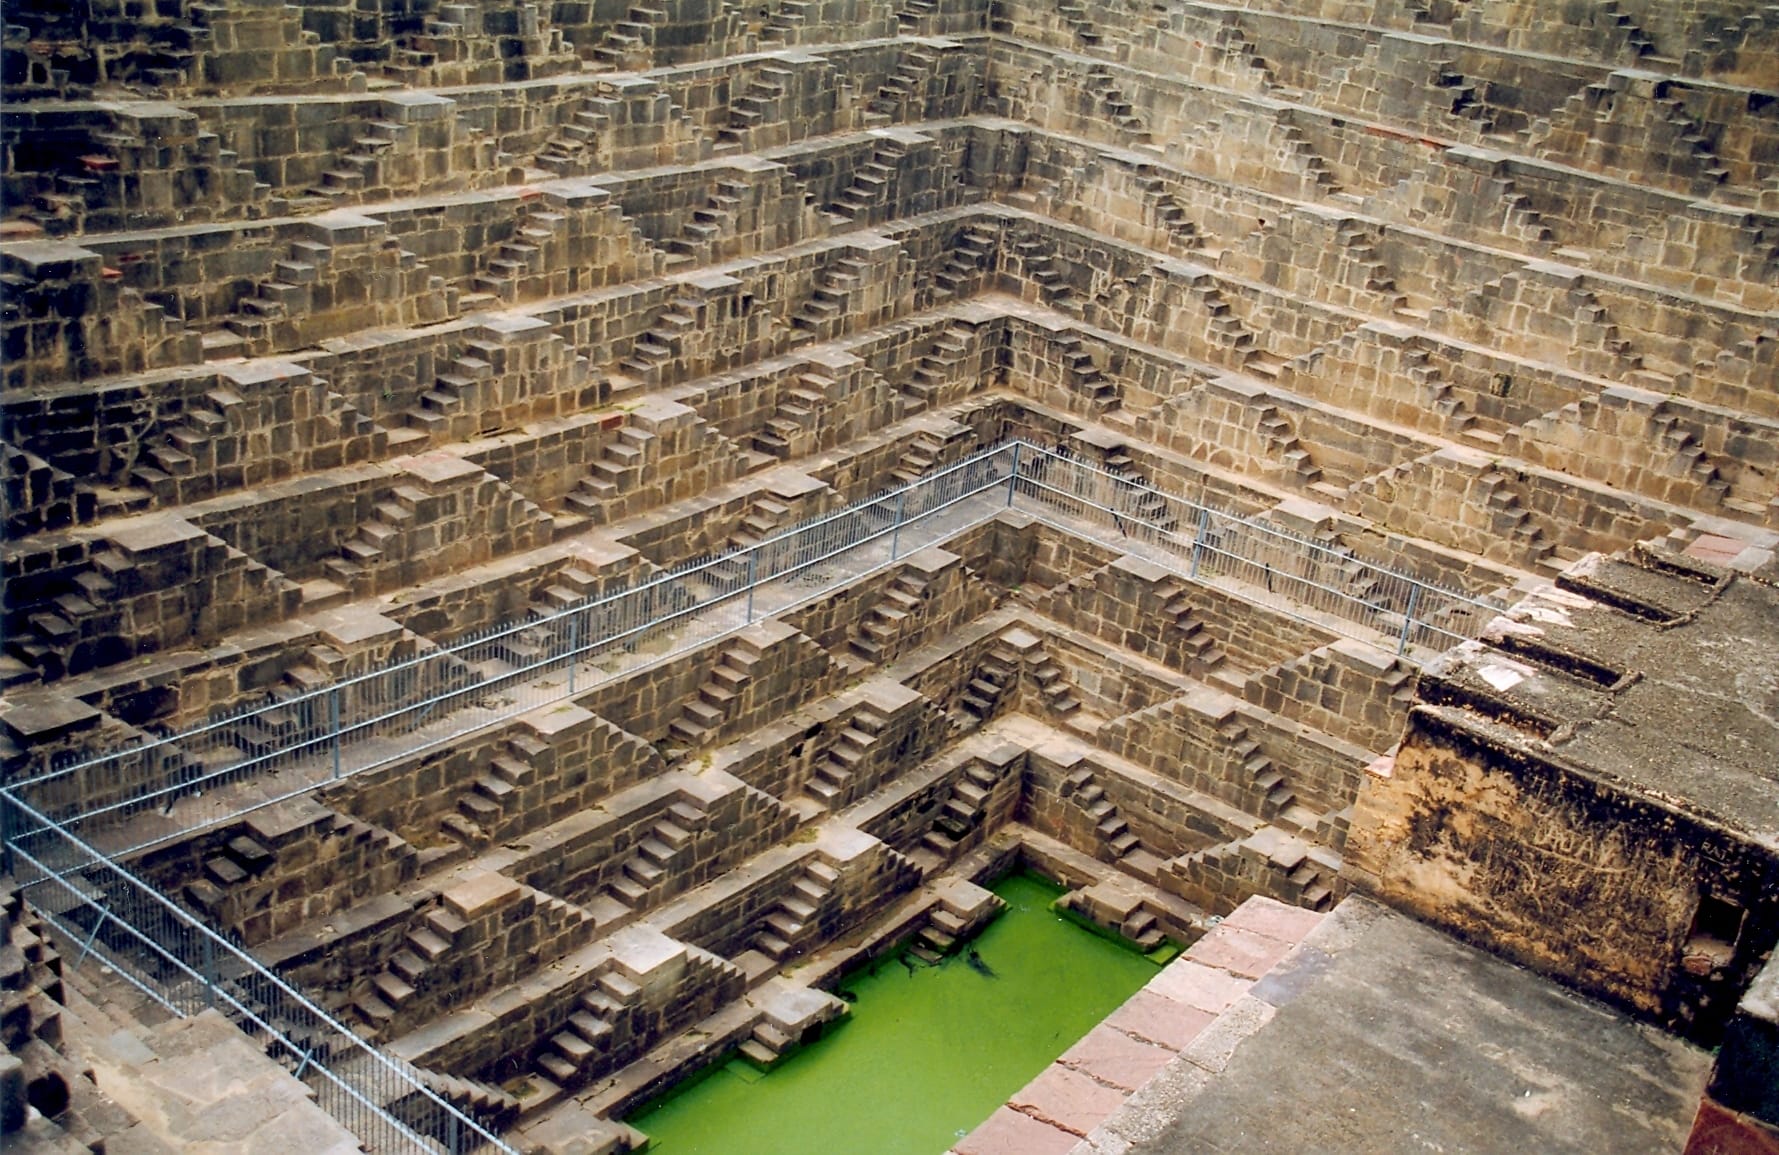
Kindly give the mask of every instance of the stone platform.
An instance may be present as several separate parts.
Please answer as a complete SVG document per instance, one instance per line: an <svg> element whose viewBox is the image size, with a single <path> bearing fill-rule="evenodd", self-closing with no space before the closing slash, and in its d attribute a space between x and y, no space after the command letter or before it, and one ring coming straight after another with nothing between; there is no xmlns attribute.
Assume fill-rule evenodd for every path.
<svg viewBox="0 0 1779 1155"><path fill-rule="evenodd" d="M1064 1144L1055 1128L1021 1131L1012 1146L990 1136L1000 1115L957 1148L966 1153L1071 1151L1078 1155L1165 1155L1219 1152L1648 1152L1680 1150L1710 1067L1710 1055L1364 899L1352 896L1327 916L1283 913L1317 923L1274 964L1266 955L1282 942L1264 933L1274 905L1251 899L1222 925L1239 929L1222 942L1215 931L1110 1019L1110 1027L1136 1019L1157 992L1188 976L1199 1006L1177 1012L1171 1023L1190 1037L1135 1093L1093 1127L1069 1120L1086 1138ZM1031 1113L1055 1068L1013 1099L1015 1107ZM1202 996L1233 997L1213 1022L1204 1022ZM1244 971L1265 970L1256 982L1241 978Z"/></svg>

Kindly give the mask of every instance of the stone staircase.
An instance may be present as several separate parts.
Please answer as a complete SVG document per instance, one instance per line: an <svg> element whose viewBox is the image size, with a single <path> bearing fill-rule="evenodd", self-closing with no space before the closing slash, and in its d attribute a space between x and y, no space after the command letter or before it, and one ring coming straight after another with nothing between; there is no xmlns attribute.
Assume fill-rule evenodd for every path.
<svg viewBox="0 0 1779 1155"><path fill-rule="evenodd" d="M1094 66L1085 75L1084 88L1094 99L1096 106L1103 108L1104 119L1122 131L1130 142L1142 148L1159 151L1145 121L1138 116L1130 100L1117 85L1117 81L1110 70L1102 66Z"/></svg>
<svg viewBox="0 0 1779 1155"><path fill-rule="evenodd" d="M1732 498L1732 489L1700 442L1694 431L1688 429L1677 414L1658 411L1651 415L1650 426L1663 452L1668 455L1670 471L1686 478L1697 487L1698 495L1687 502L1708 508L1724 508L1733 515L1753 515L1758 522L1763 512L1757 507L1737 507Z"/></svg>
<svg viewBox="0 0 1779 1155"><path fill-rule="evenodd" d="M1084 399L1090 411L1099 414L1118 408L1121 402L1116 385L1106 377L1082 338L1076 334L1070 333L1055 337L1053 347L1062 364L1065 388L1071 396Z"/></svg>
<svg viewBox="0 0 1779 1155"><path fill-rule="evenodd" d="M663 309L649 329L635 340L628 355L619 361L618 367L621 372L649 386L660 386L664 368L682 354L686 336L696 328L698 313L704 302L690 297L676 297Z"/></svg>
<svg viewBox="0 0 1779 1155"><path fill-rule="evenodd" d="M1104 37L1090 17L1088 7L1079 0L1059 0L1056 6L1056 13L1071 32L1077 45L1090 52L1103 51L1106 47Z"/></svg>
<svg viewBox="0 0 1779 1155"><path fill-rule="evenodd" d="M927 581L919 574L905 567L896 573L885 590L882 597L869 608L856 633L848 639L849 650L864 662L873 663L883 660L886 649L893 653L910 617L919 613L927 595Z"/></svg>
<svg viewBox="0 0 1779 1155"><path fill-rule="evenodd" d="M690 854L694 836L708 824L708 814L693 803L682 799L673 803L636 844L636 851L625 859L606 889L606 894L629 911L645 910L652 904L653 896L663 881L679 862Z"/></svg>
<svg viewBox="0 0 1779 1155"><path fill-rule="evenodd" d="M642 71L652 67L655 26L669 22L670 15L667 9L633 4L628 10L627 19L615 22L606 32L592 52L593 61L611 71L622 72Z"/></svg>
<svg viewBox="0 0 1779 1155"><path fill-rule="evenodd" d="M420 522L423 513L432 502L434 496L415 485L399 485L390 490L387 496L373 505L371 517L359 523L353 536L345 541L337 556L324 563L324 570L329 576L351 591L368 590L371 580L368 575L382 562L385 551L406 532Z"/></svg>
<svg viewBox="0 0 1779 1155"><path fill-rule="evenodd" d="M1289 480L1299 488L1307 488L1321 480L1322 472L1314 463L1309 452L1297 435L1291 421L1274 405L1264 405L1259 409L1256 429L1260 437L1263 454L1281 463Z"/></svg>
<svg viewBox="0 0 1779 1155"><path fill-rule="evenodd" d="M119 618L133 605L159 599L155 591L139 588L136 562L121 549L98 545L82 567L64 579L53 579L43 597L12 610L10 615L11 635L5 639L5 651L49 682L91 668L101 659L122 660L122 642L117 640ZM294 611L302 596L297 584L212 535L199 533L187 553L185 565L205 567L199 576L210 582L225 577L240 590L250 621ZM165 567L155 562L157 573Z"/></svg>
<svg viewBox="0 0 1779 1155"><path fill-rule="evenodd" d="M811 294L790 317L792 346L832 339L839 335L845 326L850 310L851 295L864 284L870 270L865 262L851 257L844 257L819 273Z"/></svg>
<svg viewBox="0 0 1779 1155"><path fill-rule="evenodd" d="M217 133L202 130L190 114L167 117L165 105L146 105L142 115L114 114L112 127L90 129L81 142L65 142L66 151L38 173L22 216L51 236L68 236L136 225L173 224L179 219L228 219L265 211L271 186L258 180L253 168L242 166L237 152L223 147ZM177 176L182 192L172 205L154 210L141 203L140 184L166 174Z"/></svg>
<svg viewBox="0 0 1779 1155"><path fill-rule="evenodd" d="M954 781L946 800L939 809L932 828L924 833L916 850L909 856L911 861L929 877L937 866L949 862L962 843L980 828L999 778L994 770L976 761L971 761Z"/></svg>
<svg viewBox="0 0 1779 1155"><path fill-rule="evenodd" d="M958 699L958 706L965 717L977 724L985 723L993 717L1007 692L1017 682L1022 662L1020 654L1010 646L1003 643L996 643L976 666Z"/></svg>
<svg viewBox="0 0 1779 1155"><path fill-rule="evenodd" d="M1232 713L1218 722L1218 733L1223 742L1226 754L1232 767L1239 767L1239 771L1232 771L1238 781L1245 778L1247 787L1259 801L1259 813L1264 817L1270 818L1281 814L1296 804L1296 797L1284 775L1266 754L1237 715Z"/></svg>
<svg viewBox="0 0 1779 1155"><path fill-rule="evenodd" d="M472 341L465 346L465 351L452 359L446 371L437 375L431 388L422 392L414 404L398 414L405 426L439 438L449 437L460 430L466 434L470 432L469 426L478 423L480 394L495 374L493 363L498 350Z"/></svg>
<svg viewBox="0 0 1779 1155"><path fill-rule="evenodd" d="M761 30L759 38L762 44L792 44L797 42L799 32L806 26L811 12L819 8L815 0L781 0L779 7L769 18Z"/></svg>
<svg viewBox="0 0 1779 1155"><path fill-rule="evenodd" d="M529 759L548 751L547 745L534 738L521 736L508 740L506 752L495 756L467 790L459 794L455 809L440 820L441 832L463 846L473 849L483 849L501 834L501 822L516 792L534 783L539 772Z"/></svg>
<svg viewBox="0 0 1779 1155"><path fill-rule="evenodd" d="M537 1056L537 1065L553 1085L566 1088L575 1086L598 1070L612 1045L615 1023L625 1017L641 997L640 985L611 969L600 974L595 988L582 994L578 1000L578 1009L569 1015L561 1030L553 1035Z"/></svg>
<svg viewBox="0 0 1779 1155"><path fill-rule="evenodd" d="M1053 248L1045 239L1034 235L1026 235L1014 241L1012 246L1024 278L1036 287L1040 303L1067 312L1077 300L1068 275L1060 268Z"/></svg>
<svg viewBox="0 0 1779 1155"><path fill-rule="evenodd" d="M1211 355L1207 357L1265 378L1277 375L1265 372L1264 366L1250 364L1261 348L1257 335L1247 327L1225 296L1216 277L1208 271L1192 275L1188 282L1189 293L1197 299L1206 318L1205 337Z"/></svg>
<svg viewBox="0 0 1779 1155"><path fill-rule="evenodd" d="M309 700L300 703L296 701L349 675L351 671L346 656L331 645L319 644L308 647L297 662L290 666L268 690L269 705L249 712L229 722L227 731L230 742L251 756L259 756L291 745L299 735L317 723L318 704Z"/></svg>
<svg viewBox="0 0 1779 1155"><path fill-rule="evenodd" d="M387 966L370 980L367 990L356 997L353 1007L361 1021L373 1028L380 1028L391 1020L401 1005L414 995L416 986L432 968L453 951L458 938L468 927L468 923L452 911L440 906L428 911L417 926L411 927Z"/></svg>
<svg viewBox="0 0 1779 1155"><path fill-rule="evenodd" d="M899 33L903 35L919 34L924 21L938 12L938 0L901 0L896 9L896 17Z"/></svg>
<svg viewBox="0 0 1779 1155"><path fill-rule="evenodd" d="M1417 342L1402 349L1402 366L1405 376L1418 387L1423 409L1437 415L1441 422L1441 430L1450 436L1463 436L1477 426L1477 418L1434 362L1431 353L1424 343Z"/></svg>
<svg viewBox="0 0 1779 1155"><path fill-rule="evenodd" d="M309 310L312 296L310 288L333 259L332 247L317 241L298 240L290 244L287 258L274 264L272 276L256 283L251 293L238 301L234 312L226 318L223 327L239 341L227 350L206 341L206 357L213 360L222 355L263 355L273 352L280 344L273 332L277 323ZM296 344L293 337L281 343L286 346Z"/></svg>
<svg viewBox="0 0 1779 1155"><path fill-rule="evenodd" d="M1490 519L1492 532L1499 538L1514 543L1513 559L1538 567L1548 567L1555 552L1555 546L1545 539L1531 512L1522 504L1511 479L1498 469L1488 469L1477 478L1471 500L1486 511Z"/></svg>
<svg viewBox="0 0 1779 1155"><path fill-rule="evenodd" d="M927 409L946 403L948 391L958 385L967 393L974 385L974 381L957 381L956 368L969 358L974 338L973 331L953 324L942 331L915 362L909 379L902 390Z"/></svg>
<svg viewBox="0 0 1779 1155"><path fill-rule="evenodd" d="M1187 657L1189 673L1202 677L1215 672L1225 664L1227 656L1197 615L1187 585L1168 578L1156 587L1156 594L1164 600L1163 615L1168 624L1169 643L1180 647Z"/></svg>
<svg viewBox="0 0 1779 1155"><path fill-rule="evenodd" d="M521 1100L498 1087L478 1080L410 1065L407 1070L425 1087L495 1134L499 1134L518 1120L522 1108ZM399 1100L384 1105L398 1116L403 1118L403 1103ZM431 1104L414 1104L424 1112Z"/></svg>
<svg viewBox="0 0 1779 1155"><path fill-rule="evenodd" d="M1251 834L1185 854L1164 863L1157 882L1165 889L1215 912L1225 913L1256 892L1314 911L1331 910L1338 898L1339 856L1323 848L1310 846L1301 839L1274 826L1264 826Z"/></svg>
<svg viewBox="0 0 1779 1155"><path fill-rule="evenodd" d="M1070 722L1081 708L1081 703L1075 696L1065 670L1052 658L1039 649L1026 657L1026 671L1038 692L1040 702L1051 716L1066 723Z"/></svg>
<svg viewBox="0 0 1779 1155"><path fill-rule="evenodd" d="M1128 484L1119 487L1118 504L1123 510L1145 524L1168 533L1179 531L1180 523L1174 505L1151 484L1125 446L1119 446L1108 451L1103 460L1105 470L1118 480Z"/></svg>
<svg viewBox="0 0 1779 1155"><path fill-rule="evenodd" d="M676 236L668 238L662 246L668 254L668 269L706 264L735 254L723 251L723 241L734 236L738 212L752 192L751 186L741 181L720 179L703 207L694 208L690 219Z"/></svg>
<svg viewBox="0 0 1779 1155"><path fill-rule="evenodd" d="M1500 231L1507 237L1520 242L1531 252L1544 253L1556 247L1559 242L1548 221L1535 207L1530 196L1520 191L1511 179L1499 176L1490 183L1504 206L1504 215Z"/></svg>
<svg viewBox="0 0 1779 1155"><path fill-rule="evenodd" d="M934 299L936 303L971 295L972 289L980 283L984 274L993 270L998 247L998 235L988 228L973 225L965 228L947 252L945 262L933 275Z"/></svg>
<svg viewBox="0 0 1779 1155"><path fill-rule="evenodd" d="M1498 132L1498 125L1492 113L1491 106L1484 102L1479 94L1479 86L1458 70L1455 62L1450 60L1437 60L1432 63L1433 70L1432 87L1442 89L1450 94L1450 105L1445 111L1451 116L1472 122L1480 135L1487 136Z"/></svg>
<svg viewBox="0 0 1779 1155"><path fill-rule="evenodd" d="M924 94L938 66L938 58L932 51L912 45L903 51L891 76L870 100L868 107L871 112L887 120L924 120L925 103Z"/></svg>
<svg viewBox="0 0 1779 1155"><path fill-rule="evenodd" d="M1226 18L1210 41L1223 55L1225 62L1236 62L1248 83L1242 84L1238 74L1237 87L1265 93L1273 91L1278 87L1268 63L1234 20Z"/></svg>
<svg viewBox="0 0 1779 1155"><path fill-rule="evenodd" d="M874 146L871 158L854 172L852 181L825 210L839 223L864 223L875 209L888 203L901 163L908 156L908 146L894 139L881 139Z"/></svg>
<svg viewBox="0 0 1779 1155"><path fill-rule="evenodd" d="M1206 252L1205 237L1189 214L1185 205L1170 189L1166 181L1152 173L1136 177L1136 183L1145 199L1154 205L1155 220L1167 237L1171 247L1179 251L1202 253L1214 260L1214 255Z"/></svg>
<svg viewBox="0 0 1779 1155"><path fill-rule="evenodd" d="M622 497L639 483L655 433L630 424L618 427L614 438L605 444L588 472L564 498L565 508L587 517L592 524L607 524Z"/></svg>
<svg viewBox="0 0 1779 1155"><path fill-rule="evenodd" d="M913 437L898 459L896 465L890 472L891 480L898 485L912 484L950 459L954 460L968 451L972 441L971 430L962 426L952 425L940 430L922 430Z"/></svg>
<svg viewBox="0 0 1779 1155"><path fill-rule="evenodd" d="M802 872L762 920L762 927L751 940L751 946L778 964L790 962L819 940L821 930L814 920L839 880L838 872L826 862L812 856L806 862Z"/></svg>
<svg viewBox="0 0 1779 1155"><path fill-rule="evenodd" d="M851 800L852 785L859 766L866 758L889 722L870 707L862 706L856 710L815 767L805 787L806 792L831 810L838 809Z"/></svg>
<svg viewBox="0 0 1779 1155"><path fill-rule="evenodd" d="M243 883L266 872L273 863L273 852L249 835L238 835L227 840L220 852L203 860L201 878L185 886L185 894L189 902L203 913L213 915L220 912L229 891Z"/></svg>
<svg viewBox="0 0 1779 1155"><path fill-rule="evenodd" d="M763 66L753 73L744 92L729 105L728 124L717 132L712 152L717 155L750 151L757 146L755 129L780 118L780 110L790 86L795 80L795 72L772 66Z"/></svg>
<svg viewBox="0 0 1779 1155"><path fill-rule="evenodd" d="M1006 909L1006 902L995 895L961 879L948 879L937 887L938 902L929 910L912 937L909 953L926 965L937 965L944 957L953 953Z"/></svg>
<svg viewBox="0 0 1779 1155"><path fill-rule="evenodd" d="M709 743L725 722L736 698L753 678L753 669L763 654L753 641L738 636L724 649L716 666L698 689L696 697L684 704L680 714L668 727L667 740L678 757Z"/></svg>
<svg viewBox="0 0 1779 1155"><path fill-rule="evenodd" d="M838 383L831 377L821 372L805 372L799 375L797 385L781 390L775 411L760 430L751 435L751 443L755 450L779 460L805 456L817 450L821 414L830 407L830 398Z"/></svg>
<svg viewBox="0 0 1779 1155"><path fill-rule="evenodd" d="M768 539L789 528L793 523L790 506L772 497L757 497L751 502L747 511L739 521L737 529L725 540L725 551L742 550ZM740 556L727 556L712 562L706 570L714 580L727 587L735 587L745 580L748 570L747 558Z"/></svg>
<svg viewBox="0 0 1779 1155"><path fill-rule="evenodd" d="M1090 769L1080 769L1070 773L1060 785L1059 792L1064 801L1080 809L1093 824L1098 837L1114 861L1121 861L1141 850L1140 842L1096 778Z"/></svg>
<svg viewBox="0 0 1779 1155"><path fill-rule="evenodd" d="M512 240L500 241L472 281L474 291L500 303L511 304L543 295L547 290L550 255L560 245L560 233L566 228L567 218L564 214L539 211L527 211L521 218Z"/></svg>
<svg viewBox="0 0 1779 1155"><path fill-rule="evenodd" d="M1374 229L1349 221L1343 221L1337 229L1337 239L1341 246L1346 260L1358 273L1359 286L1367 293L1377 294L1380 306L1393 314L1398 314L1409 305L1408 297L1399 290L1392 271L1382 258L1377 247L1381 239Z"/></svg>
<svg viewBox="0 0 1779 1155"><path fill-rule="evenodd" d="M321 182L308 190L310 195L329 205L339 205L386 200L392 195L392 183L386 171L389 154L406 142L412 131L409 125L390 121L368 120L361 123L359 135L339 157L333 167L321 172Z"/></svg>
<svg viewBox="0 0 1779 1155"><path fill-rule="evenodd" d="M131 481L155 494L160 501L179 502L182 490L181 481L199 475L213 475L218 465L218 443L240 427L239 412L244 403L240 395L224 387L205 392L202 404L189 405L180 415L179 421L161 434L158 444L145 451L146 464L139 465L131 472ZM239 461L240 452L228 453L234 446L222 446L227 456Z"/></svg>

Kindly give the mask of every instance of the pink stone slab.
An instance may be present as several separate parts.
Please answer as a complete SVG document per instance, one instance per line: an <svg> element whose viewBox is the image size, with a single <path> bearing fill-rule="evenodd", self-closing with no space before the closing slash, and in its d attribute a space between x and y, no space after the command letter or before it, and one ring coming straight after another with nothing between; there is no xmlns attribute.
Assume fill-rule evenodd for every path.
<svg viewBox="0 0 1779 1155"><path fill-rule="evenodd" d="M1174 1057L1174 1051L1135 1039L1102 1023L1062 1055L1058 1063L1118 1088L1133 1091L1141 1087Z"/></svg>
<svg viewBox="0 0 1779 1155"><path fill-rule="evenodd" d="M1320 913L1292 906L1269 899L1256 897L1246 901L1222 922L1222 926L1233 926L1294 944L1301 941L1324 917Z"/></svg>
<svg viewBox="0 0 1779 1155"><path fill-rule="evenodd" d="M1187 1007L1215 1015L1224 1011L1251 988L1252 982L1187 958L1181 958L1174 961L1146 985L1145 990Z"/></svg>
<svg viewBox="0 0 1779 1155"><path fill-rule="evenodd" d="M1138 992L1106 1020L1107 1024L1139 1039L1177 1051L1183 1048L1217 1017L1213 1012L1186 1005L1147 989Z"/></svg>
<svg viewBox="0 0 1779 1155"><path fill-rule="evenodd" d="M1126 1095L1122 1090L1107 1086L1082 1073L1056 1064L1052 1065L1008 1101L1009 1105L1026 1114L1083 1137L1123 1105Z"/></svg>
<svg viewBox="0 0 1779 1155"><path fill-rule="evenodd" d="M1226 923L1215 928L1188 950L1187 957L1208 966L1219 967L1241 977L1258 979L1293 949L1295 944L1266 936Z"/></svg>
<svg viewBox="0 0 1779 1155"><path fill-rule="evenodd" d="M1066 1155L1079 1141L1080 1137L1003 1106L953 1148L957 1155Z"/></svg>

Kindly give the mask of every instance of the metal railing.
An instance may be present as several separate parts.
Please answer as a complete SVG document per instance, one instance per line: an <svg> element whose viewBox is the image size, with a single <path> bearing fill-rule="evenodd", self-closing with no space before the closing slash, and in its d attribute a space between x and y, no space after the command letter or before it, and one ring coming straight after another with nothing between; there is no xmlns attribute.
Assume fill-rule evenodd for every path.
<svg viewBox="0 0 1779 1155"><path fill-rule="evenodd" d="M1399 656L1413 650L1438 651L1474 637L1506 604L1495 599L1469 595L1365 561L1349 550L1304 538L1254 517L1246 517L1164 493L1136 478L1078 459L1064 450L1027 447L1020 463L1016 485L1020 508L1029 508L1064 528L1080 532L1081 523L1107 528L1121 545L1170 567L1192 581L1229 588L1244 599L1367 641L1392 640Z"/></svg>
<svg viewBox="0 0 1779 1155"><path fill-rule="evenodd" d="M239 806L259 807L405 758L527 711L574 696L598 681L669 658L790 608L1014 506L1077 531L1096 526L1194 581L1228 586L1245 598L1338 630L1350 622L1366 640L1394 638L1399 654L1412 648L1438 650L1473 636L1502 606L1374 565L1344 550L1300 537L1266 523L1179 498L1064 452L1015 441L987 450L911 483L748 545L656 575L645 582L558 612L500 626L362 674L240 710L171 735L78 761L4 788L75 831L136 817L137 840L100 839L106 852L122 856L237 816L228 789L250 788ZM174 814L175 806L207 792L218 804ZM939 518L962 507L963 517Z"/></svg>
<svg viewBox="0 0 1779 1155"><path fill-rule="evenodd" d="M1149 556L1188 581L1218 585L1248 599L1361 637L1395 639L1398 651L1442 648L1473 636L1502 606L1401 574L1267 524L1173 496L1059 450L1016 441L987 450L911 483L747 546L675 568L634 587L513 624L124 750L109 752L0 789L0 844L28 898L72 948L74 963L94 955L173 1014L219 1008L316 1089L319 1103L375 1150L511 1150L427 1086L421 1073L369 1046L245 952L119 865L125 855L360 772L414 756L478 728L578 693L600 679L655 663L798 605L1014 508ZM250 786L233 804L193 816L171 816L175 804L200 794ZM107 836L103 851L83 831L88 824Z"/></svg>
<svg viewBox="0 0 1779 1155"><path fill-rule="evenodd" d="M54 865L9 839L10 868L27 902L53 927L66 946L65 963L77 970L89 957L97 959L159 1006L181 1018L214 1008L233 1021L273 1059L314 1090L316 1103L360 1139L370 1152L515 1152L482 1124L435 1093L416 1069L365 1042L234 943L51 820L12 797L0 797L0 814L9 830L24 822L33 830L35 849L54 860Z"/></svg>
<svg viewBox="0 0 1779 1155"><path fill-rule="evenodd" d="M138 817L135 841L101 840L105 851L122 857L238 814L229 808L175 814L177 804L250 787L242 805L263 806L381 766L580 692L598 680L671 657L792 607L997 512L990 501L964 523L945 521L941 516L976 495L1007 489L1020 449L1009 445L990 450L908 484L749 545L674 568L637 585L557 612L503 625L366 673L245 708L168 736L72 763L5 788L76 830Z"/></svg>

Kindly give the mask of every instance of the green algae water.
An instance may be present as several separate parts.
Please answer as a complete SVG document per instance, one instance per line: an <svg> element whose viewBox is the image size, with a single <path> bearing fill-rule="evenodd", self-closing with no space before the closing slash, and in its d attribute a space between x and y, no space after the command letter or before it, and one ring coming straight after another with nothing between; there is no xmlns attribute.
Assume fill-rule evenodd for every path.
<svg viewBox="0 0 1779 1155"><path fill-rule="evenodd" d="M849 1020L765 1076L738 1059L717 1067L630 1117L629 1122L651 1137L650 1152L673 1155L940 1155L1157 973L1156 963L1069 921L1048 908L1063 889L1033 875L1015 873L992 888L1009 906L971 945L994 975L984 974L960 954L937 967L910 970L894 955L839 985L857 998Z"/></svg>

